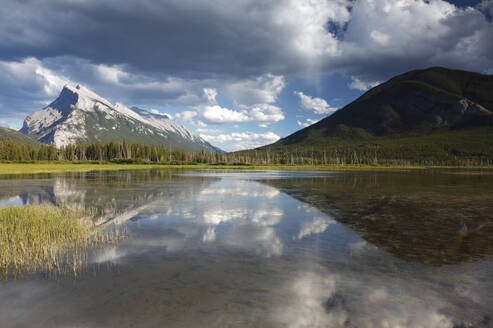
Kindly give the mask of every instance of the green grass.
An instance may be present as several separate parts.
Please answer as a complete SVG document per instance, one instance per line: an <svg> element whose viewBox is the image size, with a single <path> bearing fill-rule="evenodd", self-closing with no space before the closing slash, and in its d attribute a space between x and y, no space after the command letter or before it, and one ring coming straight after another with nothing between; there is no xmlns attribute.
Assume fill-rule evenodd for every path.
<svg viewBox="0 0 493 328"><path fill-rule="evenodd" d="M103 163L82 163L62 162L55 161L51 162L25 163L0 163L0 174L21 174L44 173L67 172L85 172L97 170L108 170L131 169L146 169L154 167L161 167L161 165L151 164L125 164Z"/></svg>
<svg viewBox="0 0 493 328"><path fill-rule="evenodd" d="M69 208L60 208L50 205L26 205L20 206L0 207L0 269L3 279L7 279L12 275L17 278L28 272L44 272L52 276L72 274L76 277L87 261L87 251L92 248L99 248L108 245L113 245L125 236L118 229L107 231L93 226L90 213L86 210Z"/></svg>
<svg viewBox="0 0 493 328"><path fill-rule="evenodd" d="M298 165L275 164L267 165L245 164L198 164L194 165L188 164L184 165L154 164L126 164L104 163L96 163L92 164L88 163L54 162L43 162L41 163L0 163L0 175L19 174L53 173L62 172L84 172L100 170L131 170L157 168L175 168L198 169L250 169L273 170L381 170L404 169L450 168L461 168L465 169L469 168L480 169L493 169L493 167L485 166L475 166L471 167L463 166L436 166L414 165L381 165L351 164L339 165L335 164L319 165Z"/></svg>

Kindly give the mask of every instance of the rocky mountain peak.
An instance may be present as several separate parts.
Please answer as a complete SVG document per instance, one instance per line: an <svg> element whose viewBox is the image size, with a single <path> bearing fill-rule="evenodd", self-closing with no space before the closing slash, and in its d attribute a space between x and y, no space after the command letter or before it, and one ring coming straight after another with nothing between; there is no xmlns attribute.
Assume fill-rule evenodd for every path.
<svg viewBox="0 0 493 328"><path fill-rule="evenodd" d="M77 143L86 143L98 141L105 142L113 141L121 143L124 139L128 142L151 144L163 144L173 149L217 151L218 150L206 141L183 126L176 123L167 115L161 115L137 108L130 108L119 102L113 104L88 88L79 84L74 85L66 84L57 99L44 108L25 118L21 132L39 141L59 146Z"/></svg>

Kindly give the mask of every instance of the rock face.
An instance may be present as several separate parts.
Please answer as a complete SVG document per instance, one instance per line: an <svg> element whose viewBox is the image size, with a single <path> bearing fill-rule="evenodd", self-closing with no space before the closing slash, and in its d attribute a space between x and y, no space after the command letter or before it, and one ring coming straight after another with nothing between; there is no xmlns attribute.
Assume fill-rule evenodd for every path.
<svg viewBox="0 0 493 328"><path fill-rule="evenodd" d="M80 85L75 86L65 85L58 98L46 107L27 117L20 132L42 142L59 146L78 143L103 142L121 142L125 139L129 143L162 144L173 149L189 151L219 151L217 149L199 136L193 133L186 128L174 122L168 115L152 113L135 107L131 109L120 103L113 104L90 90Z"/></svg>
<svg viewBox="0 0 493 328"><path fill-rule="evenodd" d="M294 144L302 142L315 142L329 136L341 136L341 131L345 131L347 135L373 136L400 135L438 129L459 129L493 125L493 75L486 75L437 67L413 71L398 76L372 89L353 102L326 118L279 141L278 144Z"/></svg>

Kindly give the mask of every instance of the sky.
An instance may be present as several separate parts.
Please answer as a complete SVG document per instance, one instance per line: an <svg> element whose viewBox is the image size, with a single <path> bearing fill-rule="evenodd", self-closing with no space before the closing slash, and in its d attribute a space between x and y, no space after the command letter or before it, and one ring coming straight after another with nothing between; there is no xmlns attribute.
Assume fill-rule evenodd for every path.
<svg viewBox="0 0 493 328"><path fill-rule="evenodd" d="M120 1L116 0L3 0L0 12L0 125L18 129L26 116L44 107L56 98L66 83L82 84L110 101L168 114L216 146L228 151L255 147L273 142L323 118L351 102L370 88L396 75L415 69L439 66L493 74L493 0L450 1L436 0L163 0Z"/></svg>

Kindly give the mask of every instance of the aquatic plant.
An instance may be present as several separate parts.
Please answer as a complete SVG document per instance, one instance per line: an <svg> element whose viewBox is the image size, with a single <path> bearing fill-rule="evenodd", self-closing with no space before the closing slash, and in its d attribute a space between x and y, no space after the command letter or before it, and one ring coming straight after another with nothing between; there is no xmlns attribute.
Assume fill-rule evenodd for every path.
<svg viewBox="0 0 493 328"><path fill-rule="evenodd" d="M0 207L0 271L3 279L8 279L10 275L19 278L25 273L36 272L43 272L55 277L61 275L72 274L75 278L87 263L89 251L107 246L113 246L126 237L126 232L120 228L106 229L94 226L91 216L92 211L80 207L70 208L64 207L60 208L52 205L27 205L19 206Z"/></svg>

